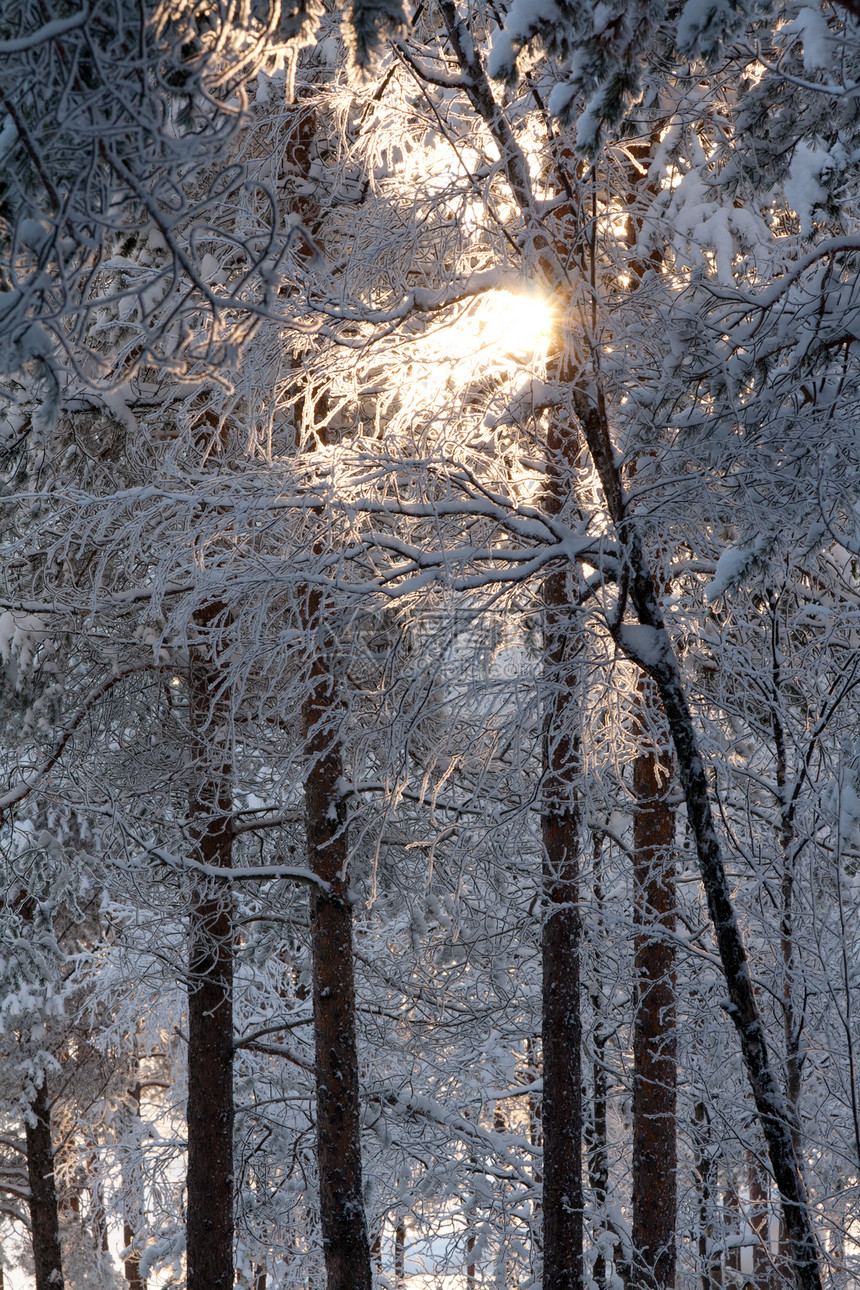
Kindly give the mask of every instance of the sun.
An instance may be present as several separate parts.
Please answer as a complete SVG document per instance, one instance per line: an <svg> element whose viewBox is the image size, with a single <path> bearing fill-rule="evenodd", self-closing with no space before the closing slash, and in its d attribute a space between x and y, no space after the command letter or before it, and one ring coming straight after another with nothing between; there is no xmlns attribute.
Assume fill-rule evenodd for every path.
<svg viewBox="0 0 860 1290"><path fill-rule="evenodd" d="M521 359L544 350L550 341L554 330L555 321L551 304L547 297L533 290L514 291L498 290L490 294L483 303L481 313L480 336L481 342L495 350L497 354Z"/></svg>

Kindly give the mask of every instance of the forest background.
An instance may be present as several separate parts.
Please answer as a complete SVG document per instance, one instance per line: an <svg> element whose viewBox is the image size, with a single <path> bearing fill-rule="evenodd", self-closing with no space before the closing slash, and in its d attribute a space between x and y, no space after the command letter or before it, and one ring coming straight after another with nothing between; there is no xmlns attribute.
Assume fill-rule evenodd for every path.
<svg viewBox="0 0 860 1290"><path fill-rule="evenodd" d="M859 494L860 6L754 0L512 1L326 2L6 0L0 12L0 458L2 473L0 904L0 1270L14 1286L288 1290L515 1287L569 1290L853 1289L860 1269L860 998Z"/></svg>

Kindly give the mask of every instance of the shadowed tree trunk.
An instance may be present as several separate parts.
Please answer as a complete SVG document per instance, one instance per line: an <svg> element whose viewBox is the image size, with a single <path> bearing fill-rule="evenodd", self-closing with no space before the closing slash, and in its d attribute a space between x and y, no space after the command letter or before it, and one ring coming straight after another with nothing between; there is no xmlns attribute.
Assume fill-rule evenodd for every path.
<svg viewBox="0 0 860 1290"><path fill-rule="evenodd" d="M30 1192L29 1203L36 1290L63 1290L64 1282L59 1226L58 1201L54 1173L54 1158L51 1135L50 1112L46 1081L44 1077L32 1100L25 1123L28 1180Z"/></svg>
<svg viewBox="0 0 860 1290"><path fill-rule="evenodd" d="M394 1281L396 1290L403 1290L405 1269L405 1217L402 1213L397 1216L394 1234Z"/></svg>
<svg viewBox="0 0 860 1290"><path fill-rule="evenodd" d="M700 1101L695 1104L692 1136L694 1156L694 1164L698 1193L698 1258L701 1290L722 1290L722 1265L721 1242L714 1242L714 1164L710 1147L710 1120L704 1103Z"/></svg>
<svg viewBox="0 0 860 1290"><path fill-rule="evenodd" d="M544 1145L543 1168L543 1290L580 1290L583 1276L583 1218L580 976L581 926L579 907L579 812L576 783L580 770L578 691L575 667L578 632L571 607L576 601L570 572L566 568L552 573L544 580L544 675L542 839L543 843L542 1012L543 1079L542 1126ZM547 507L554 515L561 512L575 468L577 445L568 427L555 423L549 437Z"/></svg>
<svg viewBox="0 0 860 1290"><path fill-rule="evenodd" d="M138 1233L136 1229L143 1224L144 1199L142 1193L143 1184L139 1168L130 1166L124 1161L123 1174L123 1186L125 1213L123 1225L123 1248L132 1252L124 1259L124 1274L129 1290L146 1290L146 1284L140 1274L140 1264L141 1250L136 1244ZM129 1098L132 1120L136 1126L140 1117L140 1105L142 1089L139 1079L129 1089Z"/></svg>
<svg viewBox="0 0 860 1290"><path fill-rule="evenodd" d="M306 831L309 867L326 885L326 889L313 888L310 896L317 1115L317 1136L321 1226L328 1290L371 1290L371 1260L362 1191L359 1088L356 1038L352 919L347 876L348 853L346 814L342 792L343 768L339 724L342 714L335 690L335 681L326 661L323 633L325 605L320 591L308 591L305 628L317 637L318 647L311 668L310 692L302 707L303 734L308 763L305 791Z"/></svg>
<svg viewBox="0 0 860 1290"><path fill-rule="evenodd" d="M752 1279L755 1290L770 1290L773 1267L770 1255L770 1218L768 1200L768 1177L767 1172L757 1152L747 1151L747 1167L750 1205L750 1223L756 1237L756 1243L753 1248L753 1272Z"/></svg>
<svg viewBox="0 0 860 1290"><path fill-rule="evenodd" d="M187 1194L187 1290L232 1290L234 1282L233 1253L233 1003L232 999L234 936L232 900L229 884L212 877L195 876L190 908L188 1003ZM204 640L194 645L189 671L189 710L195 759L194 778L189 804L189 827L195 859L209 866L230 868L232 859L232 789L223 680ZM207 627L215 617L217 609L198 616L198 626Z"/></svg>
<svg viewBox="0 0 860 1290"><path fill-rule="evenodd" d="M604 1021L604 1000L599 980L599 975L596 971L590 994L594 1015L592 1077L592 1105L590 1119L586 1128L587 1156L589 1180L593 1196L596 1222L605 1229L609 1181L607 1110L608 1086L605 1051L609 1036ZM603 918L603 840L600 832L596 830L593 841L592 896L596 912L595 943L599 945L604 935ZM602 1246L595 1256L592 1275L598 1290L609 1290L609 1270Z"/></svg>
<svg viewBox="0 0 860 1290"><path fill-rule="evenodd" d="M638 683L635 728L641 746L633 767L634 814L633 843L636 1002L634 1030L632 1234L637 1281L643 1286L663 1290L674 1288L676 1269L676 1186L677 1164L676 1115L677 1047L675 1010L675 953L670 939L661 935L663 929L672 934L675 920L674 844L675 812L666 799L673 785L673 764L662 710L652 680L643 676Z"/></svg>
<svg viewBox="0 0 860 1290"><path fill-rule="evenodd" d="M43 1072L41 1083L32 1100L25 1121L25 1139L31 1233L35 1278L35 1290L63 1290L64 1278L59 1227L59 1207L55 1176L55 1163L52 1139L47 1077ZM22 891L15 902L24 924L33 925L37 908L35 897Z"/></svg>

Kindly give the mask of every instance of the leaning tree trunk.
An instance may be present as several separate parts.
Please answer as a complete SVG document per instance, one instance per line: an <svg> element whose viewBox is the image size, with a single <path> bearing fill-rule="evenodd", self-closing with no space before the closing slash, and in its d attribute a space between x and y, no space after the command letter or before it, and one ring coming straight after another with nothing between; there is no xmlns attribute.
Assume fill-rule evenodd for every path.
<svg viewBox="0 0 860 1290"><path fill-rule="evenodd" d="M29 1203L36 1290L63 1290L64 1282L59 1226L58 1201L54 1173L54 1158L51 1135L50 1112L46 1078L44 1077L31 1102L25 1125L28 1179L30 1192Z"/></svg>
<svg viewBox="0 0 860 1290"><path fill-rule="evenodd" d="M635 1280L650 1290L673 1290L676 1271L676 1186L677 1164L676 1107L677 1065L675 952L671 939L675 920L674 838L675 813L667 798L674 783L673 766L663 714L652 680L642 676L637 687L637 705L634 722L640 748L633 765L634 816L633 823L633 859L636 1001L634 1030L632 1237Z"/></svg>
<svg viewBox="0 0 860 1290"><path fill-rule="evenodd" d="M321 591L308 591L305 628L317 638L318 646L312 663L309 694L302 708L303 734L308 765L305 792L306 831L309 867L326 886L311 889L310 908L313 969L313 999L318 1161L321 1227L328 1290L371 1290L371 1259L362 1190L359 1087L356 1035L352 916L348 890L348 848L345 806L342 792L343 770L339 723L343 715L323 645L325 604Z"/></svg>
<svg viewBox="0 0 860 1290"><path fill-rule="evenodd" d="M770 1062L764 1027L753 988L745 946L732 901L720 843L711 808L707 776L675 651L665 626L657 592L634 518L628 512L620 471L609 432L608 415L601 390L582 378L572 383L571 394L621 547L626 594L638 621L634 628L618 622L613 628L616 641L655 681L672 735L691 830L695 840L700 872L729 996L728 1013L736 1027L744 1063L778 1187L791 1248L792 1267L797 1290L821 1290L819 1250L793 1133L793 1117Z"/></svg>
<svg viewBox="0 0 860 1290"><path fill-rule="evenodd" d="M551 573L544 581L544 679L542 827L543 854L542 999L543 1093L542 1105L543 1153L543 1290L581 1290L583 1275L583 1202L580 979L581 923L579 908L579 813L576 782L580 772L579 725L579 697L574 656L578 634L573 618L570 573L564 569ZM569 489L577 447L567 428L556 424L550 434L547 508L559 514Z"/></svg>
<svg viewBox="0 0 860 1290"><path fill-rule="evenodd" d="M232 1290L234 1279L233 1252L233 980L234 924L229 882L201 875L195 877L191 900L188 973L188 1082L187 1115L188 1155L186 1188L187 1290ZM194 859L210 867L232 867L232 800L230 759L226 743L228 726L222 675L209 655L205 639L193 645L189 674L189 706L195 762L188 812ZM210 624L215 612L197 620L204 627Z"/></svg>

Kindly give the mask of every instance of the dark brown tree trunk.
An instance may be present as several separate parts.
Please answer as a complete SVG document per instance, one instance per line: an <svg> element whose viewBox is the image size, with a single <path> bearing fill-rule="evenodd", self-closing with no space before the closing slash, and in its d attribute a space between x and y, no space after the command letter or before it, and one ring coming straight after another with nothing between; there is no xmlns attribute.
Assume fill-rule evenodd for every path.
<svg viewBox="0 0 860 1290"><path fill-rule="evenodd" d="M538 1158L534 1165L532 1202L529 1217L529 1244L532 1272L535 1276L542 1265L543 1222L540 1197L542 1192L543 1179ZM530 1092L526 1096L527 1118L526 1135L531 1147L543 1149L542 1124L542 1100L540 1092ZM540 1046L536 1038L527 1035L524 1040L525 1066L525 1077L527 1084L531 1085L540 1080L539 1056Z"/></svg>
<svg viewBox="0 0 860 1290"><path fill-rule="evenodd" d="M227 881L195 875L190 911L188 1003L187 1194L187 1290L232 1290L234 1279L233 1252L233 979L234 929L231 890ZM193 785L190 796L190 832L195 860L212 867L232 867L232 795L230 758L226 741L229 727L220 672L207 655L208 647L203 640L194 647L189 672L189 705L195 761ZM205 628L211 622L214 612L197 620Z"/></svg>
<svg viewBox="0 0 860 1290"><path fill-rule="evenodd" d="M384 1217L380 1219L380 1224L372 1240L370 1250L371 1258L376 1267L378 1277L382 1277L383 1271L382 1240L384 1221Z"/></svg>
<svg viewBox="0 0 860 1290"><path fill-rule="evenodd" d="M727 1183L724 1190L723 1203L724 1234L726 1238L731 1238L731 1244L727 1244L725 1255L725 1264L727 1271L739 1273L741 1269L741 1246L735 1243L741 1236L743 1217L740 1201L730 1170L727 1170Z"/></svg>
<svg viewBox="0 0 860 1290"><path fill-rule="evenodd" d="M320 647L312 663L310 692L303 706L303 734L308 763L305 791L306 830L309 867L327 886L311 889L310 910L313 968L313 1005L316 1060L317 1134L321 1224L328 1290L371 1290L371 1259L362 1191L359 1095L351 909L348 892L348 853L346 815L342 792L343 770L339 724L342 714L331 672ZM322 642L324 605L320 591L308 591L306 628Z"/></svg>
<svg viewBox="0 0 860 1290"><path fill-rule="evenodd" d="M63 1290L64 1282L59 1226L59 1208L54 1173L54 1163L47 1084L45 1078L34 1095L25 1122L28 1179L30 1192L29 1205L36 1290Z"/></svg>
<svg viewBox="0 0 860 1290"><path fill-rule="evenodd" d="M592 1100L591 1115L586 1134L589 1180L594 1200L595 1216L600 1226L605 1226L609 1181L608 1134L607 1118L608 1084L605 1053L608 1036L604 1021L604 1000L598 980L599 963L590 992L594 1016L592 1076ZM600 832L594 834L593 855L592 895L597 915L595 941L599 944L603 935L603 842ZM598 1290L609 1290L609 1269L602 1248L597 1252L591 1273Z"/></svg>
<svg viewBox="0 0 860 1290"><path fill-rule="evenodd" d="M747 1167L750 1207L750 1223L756 1238L756 1243L753 1248L753 1270L752 1279L755 1290L770 1290L773 1266L770 1254L770 1217L768 1201L768 1175L758 1154L751 1151L747 1153Z"/></svg>
<svg viewBox="0 0 860 1290"><path fill-rule="evenodd" d="M634 810L633 839L636 1002L634 1032L632 1231L635 1281L651 1290L673 1290L676 1270L676 1190L677 1160L676 1111L677 1055L675 1004L675 952L670 938L675 924L675 889L674 856L675 812L667 799L674 782L668 732L653 682L644 676L638 684L635 728L640 747L633 769Z"/></svg>
<svg viewBox="0 0 860 1290"><path fill-rule="evenodd" d="M543 1083L542 1113L543 1155L543 1290L580 1290L583 1278L583 1211L580 980L581 926L579 907L579 812L576 781L580 771L578 689L575 667L578 636L569 571L562 569L550 574L544 581L544 675L542 839L543 843L542 1012ZM568 427L555 427L550 433L547 508L559 514L571 487L577 449Z"/></svg>
<svg viewBox="0 0 860 1290"><path fill-rule="evenodd" d="M134 1247L132 1254L124 1260L124 1274L129 1290L146 1290L146 1283L140 1276L140 1252ZM125 1221L123 1231L124 1248L129 1249L133 1248L136 1234L127 1221Z"/></svg>
<svg viewBox="0 0 860 1290"><path fill-rule="evenodd" d="M773 689L771 714L774 743L776 780L782 801L777 833L782 862L780 936L782 964L782 1005L785 1058L785 1091L792 1119L792 1133L796 1155L801 1159L800 1108L802 1068L801 1042L803 1019L798 1013L795 1003L796 991L797 956L794 931L794 889L795 877L794 818L795 800L788 800L788 749L780 709L783 687L779 608L779 599L772 591L769 596Z"/></svg>

